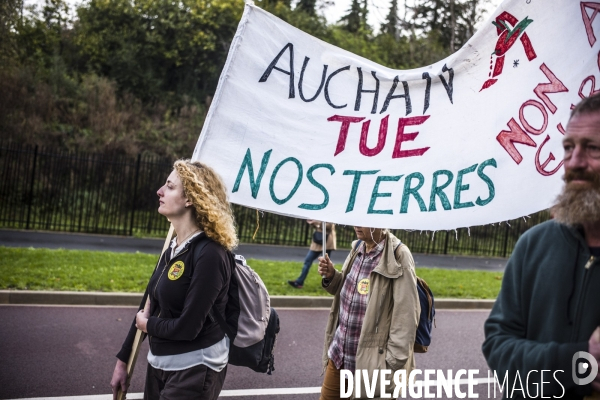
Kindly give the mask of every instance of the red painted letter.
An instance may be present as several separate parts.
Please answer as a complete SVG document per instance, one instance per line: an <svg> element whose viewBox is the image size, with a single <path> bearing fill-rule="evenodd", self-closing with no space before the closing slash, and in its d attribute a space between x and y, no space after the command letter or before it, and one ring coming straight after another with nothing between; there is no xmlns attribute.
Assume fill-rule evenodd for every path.
<svg viewBox="0 0 600 400"><path fill-rule="evenodd" d="M365 117L356 117L335 115L327 119L329 121L342 122L339 136L336 148L334 155L335 156L344 150L347 138L349 127L351 123L356 123L361 121L365 119Z"/></svg>
<svg viewBox="0 0 600 400"><path fill-rule="evenodd" d="M527 100L520 108L519 113L519 117L522 124L526 131L531 134L538 135L542 133L546 130L548 122L548 115L544 107L540 102L533 100ZM538 129L533 128L525 118L524 113L524 109L528 106L533 106L537 108L541 112L543 119L542 128Z"/></svg>
<svg viewBox="0 0 600 400"><path fill-rule="evenodd" d="M536 147L536 143L524 132L515 120L512 118L508 123L509 131L501 131L497 137L498 141L501 145L509 154L517 164L520 164L522 157L515 147L514 142L520 143L529 146Z"/></svg>
<svg viewBox="0 0 600 400"><path fill-rule="evenodd" d="M363 122L359 147L360 152L364 155L370 157L374 156L380 153L385 145L388 127L389 114L381 120L380 125L377 144L374 148L369 148L367 145L368 133L370 124L370 120Z"/></svg>
<svg viewBox="0 0 600 400"><path fill-rule="evenodd" d="M549 162L555 160L555 158L552 152L550 152L548 157L544 163L540 165L540 153L542 148L545 144L550 138L548 134L538 149L536 153L535 163L537 171L544 176L548 176L552 175L558 171L563 165L564 161L562 159L554 170L550 171L546 171L545 169Z"/></svg>
<svg viewBox="0 0 600 400"><path fill-rule="evenodd" d="M592 23L596 16L600 10L600 4L592 2L581 2L581 7L582 17L586 30L586 31L591 48L595 44L596 38L592 27ZM590 18L588 15L586 8L590 8L594 10Z"/></svg>
<svg viewBox="0 0 600 400"><path fill-rule="evenodd" d="M538 97L539 99L543 101L546 106L551 112L553 114L556 112L557 108L548 97L546 93L568 92L568 90L562 82L551 72L544 62L540 67L540 68L545 75L549 79L550 83L542 83L538 84L534 90L534 92Z"/></svg>
<svg viewBox="0 0 600 400"><path fill-rule="evenodd" d="M401 150L402 142L415 140L415 139L419 132L405 134L403 129L407 126L412 125L419 125L425 122L430 116L419 116L421 117L400 118L398 124L397 135L394 149L393 153L392 158L399 158L415 156L420 156L424 154L429 148L429 147L407 150Z"/></svg>

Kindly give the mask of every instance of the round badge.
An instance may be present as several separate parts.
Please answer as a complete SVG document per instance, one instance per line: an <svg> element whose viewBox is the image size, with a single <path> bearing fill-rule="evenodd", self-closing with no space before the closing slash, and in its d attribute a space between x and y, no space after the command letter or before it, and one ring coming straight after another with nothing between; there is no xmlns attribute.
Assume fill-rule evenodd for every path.
<svg viewBox="0 0 600 400"><path fill-rule="evenodd" d="M365 279L360 280L357 285L357 289L358 293L363 295L368 294L370 284L369 279L365 278Z"/></svg>
<svg viewBox="0 0 600 400"><path fill-rule="evenodd" d="M170 268L168 272L168 276L169 280L176 280L180 278L183 274L184 270L184 263L181 261L177 261L177 262L173 264Z"/></svg>

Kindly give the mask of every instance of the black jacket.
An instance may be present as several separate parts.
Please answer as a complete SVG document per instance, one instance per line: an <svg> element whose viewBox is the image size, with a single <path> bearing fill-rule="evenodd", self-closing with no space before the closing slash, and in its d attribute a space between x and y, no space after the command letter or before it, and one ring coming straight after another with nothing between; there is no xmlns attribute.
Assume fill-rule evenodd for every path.
<svg viewBox="0 0 600 400"><path fill-rule="evenodd" d="M593 331L600 323L600 264L591 255L582 233L578 230L553 221L549 221L530 229L520 238L506 267L501 290L485 326L485 341L483 345L483 353L490 367L497 372L501 384L507 370L509 374L509 398L541 397L541 393L536 394L541 381L541 370L551 370L544 374L544 396L560 396L564 393L564 398L575 399L590 391L590 386L576 386L572 376L572 362L575 352L588 350L588 341ZM510 396L518 371L525 393L517 390ZM535 371L527 378L530 371Z"/></svg>
<svg viewBox="0 0 600 400"><path fill-rule="evenodd" d="M151 350L154 355L176 355L208 347L223 339L224 334L217 322L213 322L208 315L214 304L219 313L224 314L228 298L227 293L235 261L232 254L220 245L206 237L205 233L201 233L189 242L177 256L171 259L171 249L167 250L160 259L146 289L140 308L142 310L149 295L151 304L151 316L148 321L147 328ZM124 362L128 361L136 331L134 318L130 331L117 357ZM208 241L199 252L194 249L204 241Z"/></svg>

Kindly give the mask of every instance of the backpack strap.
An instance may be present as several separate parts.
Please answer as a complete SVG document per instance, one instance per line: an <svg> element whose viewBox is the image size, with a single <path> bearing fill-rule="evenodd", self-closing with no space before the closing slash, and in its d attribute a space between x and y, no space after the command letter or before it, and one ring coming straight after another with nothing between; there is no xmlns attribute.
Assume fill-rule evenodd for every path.
<svg viewBox="0 0 600 400"><path fill-rule="evenodd" d="M232 341L235 336L228 325L223 317L220 313L216 311L214 303L210 310L208 315L209 319L213 322L218 322L221 328L228 336ZM197 260L205 246L209 243L210 239L206 237L202 239L197 243L194 249L194 260Z"/></svg>
<svg viewBox="0 0 600 400"><path fill-rule="evenodd" d="M435 325L435 319L433 315L433 299L432 292L425 280L417 276L417 286L421 287L426 295L428 303L429 308L428 317L429 321L433 319ZM397 249L403 244L400 240L394 251L396 259L398 261L398 254L396 254Z"/></svg>
<svg viewBox="0 0 600 400"><path fill-rule="evenodd" d="M233 340L235 339L235 335L221 314L215 310L214 305L213 306L209 312L209 317L214 322L216 318L216 321L224 332L229 338L231 343L233 344Z"/></svg>
<svg viewBox="0 0 600 400"><path fill-rule="evenodd" d="M397 262L399 258L399 254L398 256L397 251L403 243L398 239L398 243L394 249L394 255Z"/></svg>
<svg viewBox="0 0 600 400"><path fill-rule="evenodd" d="M204 238L201 238L199 242L195 245L193 258L195 260L199 258L201 252L208 243L210 240L209 238L205 236Z"/></svg>
<svg viewBox="0 0 600 400"><path fill-rule="evenodd" d="M423 290L427 298L429 308L428 317L429 320L434 320L433 311L433 299L431 290L427 283L422 278L418 277L417 278L417 283Z"/></svg>

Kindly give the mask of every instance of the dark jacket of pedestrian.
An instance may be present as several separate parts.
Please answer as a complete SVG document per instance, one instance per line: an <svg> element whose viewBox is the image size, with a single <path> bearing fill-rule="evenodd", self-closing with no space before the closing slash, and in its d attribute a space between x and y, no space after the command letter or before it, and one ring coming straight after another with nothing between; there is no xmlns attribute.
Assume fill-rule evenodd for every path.
<svg viewBox="0 0 600 400"><path fill-rule="evenodd" d="M575 399L590 391L589 385L579 386L573 380L573 356L580 351L588 351L588 340L600 322L600 262L592 255L580 230L551 220L530 229L521 236L506 267L501 290L485 326L485 341L483 345L483 352L489 365L497 374L501 383L508 372L508 395L512 398L526 398L541 397L540 384L543 379L543 395ZM524 391L512 391L515 380L520 378ZM546 370L542 379L541 370ZM517 389L521 386L517 381Z"/></svg>

